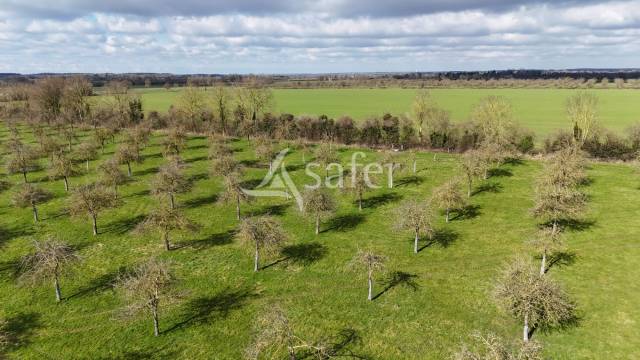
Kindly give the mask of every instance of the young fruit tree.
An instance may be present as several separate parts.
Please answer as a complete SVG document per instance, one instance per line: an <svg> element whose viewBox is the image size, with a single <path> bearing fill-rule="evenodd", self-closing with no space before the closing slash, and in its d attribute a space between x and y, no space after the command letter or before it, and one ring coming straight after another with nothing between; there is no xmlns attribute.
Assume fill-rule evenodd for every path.
<svg viewBox="0 0 640 360"><path fill-rule="evenodd" d="M473 182L478 178L482 176L486 173L487 164L485 162L483 158L478 150L471 150L464 153L461 159L460 167L467 184L467 198L470 198L472 194Z"/></svg>
<svg viewBox="0 0 640 360"><path fill-rule="evenodd" d="M367 272L368 288L368 295L367 299L372 302L373 298L374 273L383 270L385 266L387 259L385 256L377 254L370 250L359 250L354 258L351 263L351 266L354 267L363 269Z"/></svg>
<svg viewBox="0 0 640 360"><path fill-rule="evenodd" d="M10 154L6 162L6 167L8 172L12 174L19 173L23 174L24 183L28 183L27 174L28 172L34 170L37 166L36 157L36 152L31 148L27 146L20 146L19 148L11 150Z"/></svg>
<svg viewBox="0 0 640 360"><path fill-rule="evenodd" d="M473 341L472 346L463 345L462 349L454 354L453 359L456 360L543 360L542 347L538 342L532 340L525 342L520 341L513 345L509 344L499 337L493 334L482 335L476 332L471 335Z"/></svg>
<svg viewBox="0 0 640 360"><path fill-rule="evenodd" d="M22 184L14 194L12 199L12 203L16 206L23 208L31 207L33 214L34 221L37 222L39 221L39 215L37 206L47 201L54 196L49 192L33 185L29 184Z"/></svg>
<svg viewBox="0 0 640 360"><path fill-rule="evenodd" d="M321 188L315 189L307 189L303 194L303 214L314 217L315 223L315 234L318 235L320 231L320 223L322 217L326 217L334 213L336 209L336 202L329 192Z"/></svg>
<svg viewBox="0 0 640 360"><path fill-rule="evenodd" d="M450 180L433 190L431 201L436 207L445 211L445 221L449 223L451 211L461 210L466 204L465 199L460 190L460 186L458 180Z"/></svg>
<svg viewBox="0 0 640 360"><path fill-rule="evenodd" d="M584 194L574 188L568 187L549 185L542 181L536 186L535 191L534 205L532 212L535 217L543 221L552 223L553 232L558 231L560 221L565 220L574 219L580 216L584 210L586 202Z"/></svg>
<svg viewBox="0 0 640 360"><path fill-rule="evenodd" d="M224 177L229 176L235 173L240 173L240 164L230 155L222 155L211 159L211 163L210 174L213 176L222 176Z"/></svg>
<svg viewBox="0 0 640 360"><path fill-rule="evenodd" d="M257 158L264 163L268 164L270 174L273 170L273 162L274 158L278 152L273 142L269 139L259 138L256 142L255 150L255 154Z"/></svg>
<svg viewBox="0 0 640 360"><path fill-rule="evenodd" d="M117 283L117 287L129 304L127 308L128 313L149 312L153 321L153 330L154 336L159 336L159 310L161 301L170 303L175 300L176 296L171 287L175 281L168 263L157 259L150 259L150 260L136 267L132 273L122 276Z"/></svg>
<svg viewBox="0 0 640 360"><path fill-rule="evenodd" d="M186 133L182 128L178 127L172 127L168 132L164 140L164 151L166 155L175 155L179 156L181 151L185 148L186 144L187 137Z"/></svg>
<svg viewBox="0 0 640 360"><path fill-rule="evenodd" d="M97 222L99 214L104 210L110 208L115 207L118 203L113 193L111 192L104 186L93 183L78 187L73 193L69 199L69 210L72 216L89 216L92 221L93 236L98 235L98 229Z"/></svg>
<svg viewBox="0 0 640 360"><path fill-rule="evenodd" d="M530 244L541 257L540 276L544 275L547 270L547 260L548 256L559 250L561 250L564 246L559 229L549 228L544 228L539 233L530 243Z"/></svg>
<svg viewBox="0 0 640 360"><path fill-rule="evenodd" d="M130 178L132 175L132 169L131 164L134 162L141 163L141 159L138 155L139 151L138 151L137 147L133 146L130 144L121 144L117 149L115 154L115 158L119 164L127 164L127 173Z"/></svg>
<svg viewBox="0 0 640 360"><path fill-rule="evenodd" d="M386 151L381 162L387 167L388 171L388 187L393 189L394 185L394 179L397 169L398 171L402 170L402 163L399 158L400 155L394 151Z"/></svg>
<svg viewBox="0 0 640 360"><path fill-rule="evenodd" d="M85 162L85 169L88 173L89 169L89 164L91 160L96 160L98 153L98 148L94 142L83 142L76 147L74 155L75 159L79 161Z"/></svg>
<svg viewBox="0 0 640 360"><path fill-rule="evenodd" d="M366 175L364 171L358 171L350 175L348 185L344 189L352 193L356 197L358 205L358 210L362 212L363 206L364 194L370 189L373 184L370 178Z"/></svg>
<svg viewBox="0 0 640 360"><path fill-rule="evenodd" d="M161 197L166 196L169 201L170 208L175 209L175 195L178 194L185 193L191 190L192 184L184 175L183 170L183 166L177 161L171 161L164 165L163 165L153 179L151 185L151 192L153 195Z"/></svg>
<svg viewBox="0 0 640 360"><path fill-rule="evenodd" d="M197 230L198 226L187 218L177 209L162 205L152 211L144 221L137 227L136 232L142 232L152 230L157 231L160 235L166 250L170 251L172 248L170 241L170 232L178 230L189 231L193 231Z"/></svg>
<svg viewBox="0 0 640 360"><path fill-rule="evenodd" d="M400 230L412 230L414 233L414 253L418 254L419 246L420 234L423 233L430 237L433 233L432 222L433 217L432 212L427 202L414 199L410 199L402 203L396 211L396 219L395 226Z"/></svg>
<svg viewBox="0 0 640 360"><path fill-rule="evenodd" d="M518 258L504 270L494 289L494 295L501 307L523 321L523 341L529 341L530 329L537 326L551 327L561 325L573 319L575 306L558 284L548 276L543 276L529 263L525 259Z"/></svg>
<svg viewBox="0 0 640 360"><path fill-rule="evenodd" d="M251 217L244 219L241 223L237 232L236 237L244 246L251 248L254 252L254 272L259 271L259 261L261 253L269 255L278 253L288 238L279 221L270 216L260 216L258 217Z"/></svg>
<svg viewBox="0 0 640 360"><path fill-rule="evenodd" d="M245 192L240 180L240 176L238 172L235 172L223 177L223 192L220 198L221 202L227 203L231 201L235 202L236 206L236 217L239 222L241 219L241 207L240 209L241 202L248 202L252 200L250 196Z"/></svg>
<svg viewBox="0 0 640 360"><path fill-rule="evenodd" d="M73 265L79 261L79 257L75 253L74 249L67 244L52 237L50 237L45 240L34 242L34 251L22 259L20 270L21 270L20 279L32 284L50 281L53 281L56 299L57 303L61 301L60 278L69 273Z"/></svg>
<svg viewBox="0 0 640 360"><path fill-rule="evenodd" d="M566 106L568 118L573 126L574 138L575 142L580 147L592 136L598 125L598 116L597 114L598 100L597 96L592 93L584 92L579 92L568 98Z"/></svg>
<svg viewBox="0 0 640 360"><path fill-rule="evenodd" d="M98 172L101 184L107 187L113 188L114 193L114 197L118 198L118 187L126 183L128 179L127 175L121 170L117 160L112 158L100 164L98 168Z"/></svg>
<svg viewBox="0 0 640 360"><path fill-rule="evenodd" d="M59 152L54 155L48 170L48 174L51 179L63 179L65 191L69 191L69 177L76 175L78 173L73 163L73 160L66 155L64 152Z"/></svg>
<svg viewBox="0 0 640 360"><path fill-rule="evenodd" d="M325 142L321 142L314 152L315 161L320 164L320 167L325 169L325 177L328 177L329 164L334 163L339 163L339 158L335 153L332 148L331 143Z"/></svg>

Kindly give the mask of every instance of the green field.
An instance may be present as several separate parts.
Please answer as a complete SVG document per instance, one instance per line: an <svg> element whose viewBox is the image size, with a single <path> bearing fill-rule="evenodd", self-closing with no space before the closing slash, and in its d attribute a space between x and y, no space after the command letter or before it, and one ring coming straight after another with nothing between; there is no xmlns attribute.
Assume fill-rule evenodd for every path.
<svg viewBox="0 0 640 360"><path fill-rule="evenodd" d="M12 189L0 194L0 300L8 331L19 340L7 349L10 359L194 358L239 359L250 342L254 319L264 308L277 301L287 310L296 333L307 339L331 338L337 342L345 329L352 329L360 339L346 343L345 351L371 359L447 359L473 331L492 332L514 341L521 337L520 323L497 308L489 295L500 268L516 254L530 254L525 242L536 233L536 223L530 216L533 182L542 165L534 160L503 166L500 174L487 180L496 191L483 191L471 197L477 213L446 223L440 216L436 228L449 233L448 241L428 246L415 256L412 252L412 234L393 230L393 210L403 198L427 199L432 188L454 175L458 156L420 153L418 180L367 194L366 208L359 214L351 197L338 192L339 212L324 225L321 235L313 236L313 224L303 219L291 200L262 198L243 208L243 215L269 213L281 219L290 237L289 259L277 256L266 261L274 264L257 273L252 273L252 256L235 242L231 235L236 226L233 206L215 202L221 190L221 179L208 177L207 142L203 137L191 138L184 156L195 188L189 193L178 197L178 203L188 216L203 226L196 234L184 234L174 240L179 249L166 252L156 235L138 235L130 232L158 202L148 194L149 182L163 160L159 134L144 151L144 163L135 165L133 181L121 189L124 205L106 212L99 220L100 235L92 237L89 219L70 219L65 210L66 195L61 181L48 181L44 171L29 174L29 178L55 193L56 198L41 206L42 222L34 226L30 209L17 209L10 204ZM587 172L592 182L583 189L589 196L589 212L581 226L569 231L567 241L571 261L553 266L550 272L577 302L579 319L576 326L534 334L545 346L545 354L552 359L629 359L639 357L640 245L638 173L628 165L592 164ZM184 298L176 306L161 309L161 336L154 338L149 317L121 318L124 302L109 285L121 269L127 269L153 255L172 260ZM52 286L29 288L17 284L13 271L19 258L29 252L31 240L51 232L78 247L84 260L74 278L62 281L63 302L56 305ZM379 278L374 292L382 294L371 303L366 300L366 278L347 267L358 248L370 247L390 257L387 272L407 272L416 287L398 285L385 289L384 278ZM250 166L243 180L258 182L268 170L254 163L254 153L246 141L232 141L236 158ZM298 186L305 182L300 153L292 153L286 161ZM398 104L409 99L410 92L398 90L356 90L378 95L391 93ZM633 93L612 91L604 95L631 105ZM146 96L147 106L171 101L164 92ZM72 188L96 178L94 171L71 179ZM341 91L326 91L326 100L316 103L336 102ZM100 160L90 162L91 169L114 153L112 144ZM339 154L345 164L353 150L342 149ZM369 111L362 96L353 108ZM312 92L293 91L311 102ZM9 176L11 183L20 183L20 176ZM468 96L469 106L481 95ZM287 105L280 100L284 92L278 91L279 106ZM558 106L563 101L547 95ZM9 132L1 130L0 137L5 139ZM371 161L378 155L368 151ZM344 108L333 107L336 115Z"/></svg>
<svg viewBox="0 0 640 360"><path fill-rule="evenodd" d="M348 115L356 119L362 119L371 116L379 116L385 112L396 114L404 114L409 111L416 90L410 89L273 89L277 111L299 114L316 115L325 114L332 117ZM566 99L577 90L552 89L434 89L430 91L441 107L451 112L452 119L456 121L468 120L472 109L482 98L492 95L503 96L512 103L516 120L539 135L543 136L561 128L568 128L565 109ZM620 132L630 125L640 121L640 90L625 90L609 89L607 90L590 90L599 96L600 106L599 114L601 125L605 128ZM176 103L179 90L145 89L138 91L142 94L145 110L166 111L171 104Z"/></svg>

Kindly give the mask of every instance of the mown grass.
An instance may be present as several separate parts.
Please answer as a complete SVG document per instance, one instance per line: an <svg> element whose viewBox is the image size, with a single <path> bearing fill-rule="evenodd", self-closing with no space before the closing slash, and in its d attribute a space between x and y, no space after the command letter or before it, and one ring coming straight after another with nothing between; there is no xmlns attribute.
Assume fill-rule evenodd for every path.
<svg viewBox="0 0 640 360"><path fill-rule="evenodd" d="M515 120L542 137L557 130L570 128L566 114L566 99L579 90L555 89L430 89L439 106L450 112L454 121L468 120L473 108L482 98L492 95L502 96L509 100L513 106ZM391 88L389 89L273 89L277 111L295 114L319 115L324 114L336 118L343 115L348 115L358 120L381 115L386 112L399 115L409 112L416 90ZM599 99L599 120L603 127L620 133L629 126L640 121L640 91L629 89L596 89L588 91L595 93ZM176 103L180 89L173 89L169 91L162 89L140 89L145 110L166 111L170 105Z"/></svg>
<svg viewBox="0 0 640 360"><path fill-rule="evenodd" d="M150 178L163 161L160 135L155 135L146 150L144 163L134 165L134 180L120 190L124 205L104 213L99 220L100 236L92 237L89 219L70 219L64 210L66 197L61 181L48 181L43 171L29 174L29 178L55 193L56 198L41 207L42 222L34 226L29 209L17 209L10 204L11 189L0 196L0 299L10 334L18 341L7 349L10 358L200 358L239 359L251 340L254 318L274 301L286 308L297 334L309 340L328 338L337 341L349 331L358 338L347 342L344 352L377 359L447 359L473 331L492 332L511 340L520 339L520 322L499 310L490 297L493 282L504 263L517 254L530 254L525 242L535 234L537 225L530 215L533 181L542 164L532 160L503 166L500 175L488 180L482 190L471 198L476 212L445 225L442 215L436 227L447 234L445 241L427 246L417 256L412 253L412 234L393 230L393 211L402 199L429 197L431 189L456 173L457 155L420 153L418 180L368 193L365 209L359 214L352 197L336 191L340 211L324 224L320 236L313 236L313 224L302 217L291 200L261 198L241 209L244 216L268 213L280 218L290 236L289 251L266 261L263 271L252 273L252 257L231 236L237 224L232 204L220 204L215 201L221 190L221 179L208 177L207 140L201 137L192 137L183 156L189 164L188 173L195 185L192 192L178 197L178 203L188 216L203 226L198 232L174 238L176 249L167 253L157 235L137 235L130 231L158 202L148 194ZM569 260L552 265L550 275L561 281L578 305L580 322L564 330L537 331L533 336L545 345L545 354L554 359L598 358L621 359L638 357L640 342L637 337L640 266L639 183L635 170L627 165L592 164L588 172L592 184L584 188L590 198L588 216L568 233ZM122 318L124 303L109 285L118 273L152 256L170 260L180 281L178 287L184 298L172 308L161 307L161 336L154 338L149 317ZM51 285L28 288L17 284L13 271L19 258L30 251L31 240L52 232L77 247L84 260L74 278L62 280L63 302L56 305ZM381 295L368 303L365 274L353 273L348 264L359 248L368 247L388 256L387 275L402 271L408 280L385 290L384 276L376 281L375 293ZM268 170L255 162L253 151L247 141L232 141L236 157L249 165L244 179L255 184ZM285 160L297 185L310 182L301 167L301 154L294 152ZM72 187L95 180L95 166L114 152L111 144L100 160L91 162L91 173L70 179ZM342 149L339 154L345 165L354 149ZM20 176L9 176L11 183L20 183ZM379 154L367 151L369 161ZM6 139L8 132L2 128L0 136Z"/></svg>

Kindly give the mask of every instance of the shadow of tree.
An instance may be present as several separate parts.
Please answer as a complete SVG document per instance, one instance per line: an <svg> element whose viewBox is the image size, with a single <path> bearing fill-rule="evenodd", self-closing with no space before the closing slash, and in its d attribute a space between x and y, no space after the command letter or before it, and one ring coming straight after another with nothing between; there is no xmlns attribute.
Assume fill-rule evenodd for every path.
<svg viewBox="0 0 640 360"><path fill-rule="evenodd" d="M325 245L315 242L311 243L307 243L292 245L283 248L281 253L285 258L285 260L295 264L309 265L322 259L328 253L328 249Z"/></svg>
<svg viewBox="0 0 640 360"><path fill-rule="evenodd" d="M133 230L136 226L145 220L146 216L141 214L140 214L133 217L127 218L122 219L114 221L107 225L104 230L100 231L101 234L108 233L113 233L117 235L122 235Z"/></svg>
<svg viewBox="0 0 640 360"><path fill-rule="evenodd" d="M19 237L28 236L34 234L34 230L29 228L19 227L14 227L10 228L4 227L0 227L0 247L4 246L5 243L15 238Z"/></svg>
<svg viewBox="0 0 640 360"><path fill-rule="evenodd" d="M396 202L400 200L402 196L395 193L387 193L383 194L370 197L363 199L363 208L375 208L392 202Z"/></svg>
<svg viewBox="0 0 640 360"><path fill-rule="evenodd" d="M597 223L593 220L575 219L565 219L559 221L558 224L561 228L565 228L572 231L584 231L590 229ZM549 226L552 224L548 224Z"/></svg>
<svg viewBox="0 0 640 360"><path fill-rule="evenodd" d="M115 286L115 284L119 277L128 273L132 270L123 266L118 269L118 270L106 273L92 280L87 284L79 289L73 294L65 298L65 300L69 300L75 298L82 297L91 293L95 293L111 289Z"/></svg>
<svg viewBox="0 0 640 360"><path fill-rule="evenodd" d="M150 194L150 190L144 190L124 196L119 197L121 198L127 198L141 196L149 196Z"/></svg>
<svg viewBox="0 0 640 360"><path fill-rule="evenodd" d="M209 178L209 174L205 172L206 173L200 173L191 175L188 177L188 181L191 183L198 181L205 180Z"/></svg>
<svg viewBox="0 0 640 360"><path fill-rule="evenodd" d="M396 180L395 186L399 187L413 185L418 185L424 182L424 178L416 175L411 175L413 176L407 176L402 178L397 181Z"/></svg>
<svg viewBox="0 0 640 360"><path fill-rule="evenodd" d="M323 338L317 342L324 350L321 354L311 351L302 351L296 354L296 358L301 359L325 359L342 357L368 360L373 358L367 355L360 354L356 353L349 349L351 346L360 344L362 339L361 338L356 330L351 328L345 328L340 330L336 336Z"/></svg>
<svg viewBox="0 0 640 360"><path fill-rule="evenodd" d="M452 220L459 220L472 219L477 217L481 214L480 209L482 208L478 205L468 205L461 209L460 209L456 212L456 216L451 219Z"/></svg>
<svg viewBox="0 0 640 360"><path fill-rule="evenodd" d="M505 165L509 165L516 166L523 165L524 163L522 159L517 157L510 157L506 159L505 158L504 163Z"/></svg>
<svg viewBox="0 0 640 360"><path fill-rule="evenodd" d="M549 259L548 264L546 271L549 271L552 267L556 267L569 266L575 263L578 256L573 252L561 251L563 252L558 252L551 255Z"/></svg>
<svg viewBox="0 0 640 360"><path fill-rule="evenodd" d="M8 261L0 262L0 274L6 275L13 280L17 279L20 273L20 267L21 263L20 260L10 260L12 261Z"/></svg>
<svg viewBox="0 0 640 360"><path fill-rule="evenodd" d="M230 230L223 233L213 234L207 237L201 239L179 242L173 245L172 249L176 250L187 247L191 247L196 249L200 249L205 248L224 245L232 243L234 231Z"/></svg>
<svg viewBox="0 0 640 360"><path fill-rule="evenodd" d="M360 224L365 221L365 216L361 214L348 214L332 218L327 224L327 228L321 232L338 231L345 232L353 229Z"/></svg>
<svg viewBox="0 0 640 360"><path fill-rule="evenodd" d="M291 204L277 204L275 205L269 205L262 208L254 212L252 212L255 216L268 215L279 216L284 215L284 214L286 210L290 205Z"/></svg>
<svg viewBox="0 0 640 360"><path fill-rule="evenodd" d="M446 248L458 239L459 236L458 233L451 229L445 228L441 229L434 230L434 231L431 237L427 243L417 251L419 252L431 246L431 245L438 244L444 248Z"/></svg>
<svg viewBox="0 0 640 360"><path fill-rule="evenodd" d="M232 289L227 288L214 295L198 297L189 301L185 306L183 310L183 319L162 333L167 333L178 329L196 325L209 324L215 320L223 318L227 316L229 312L240 309L245 306L247 302L259 296L252 288Z"/></svg>
<svg viewBox="0 0 640 360"><path fill-rule="evenodd" d="M247 159L239 161L239 164L246 167L257 167L258 163L259 164L258 160L252 159Z"/></svg>
<svg viewBox="0 0 640 360"><path fill-rule="evenodd" d="M415 280L418 276L417 275L401 271L395 271L390 273L387 277L382 283L384 286L383 290L373 297L372 301L373 300L377 299L390 290L398 286L404 286L414 291L418 290L420 286Z"/></svg>
<svg viewBox="0 0 640 360"><path fill-rule="evenodd" d="M157 173L159 171L159 167L155 166L157 167L150 167L145 169L133 171L133 175L136 176L143 176Z"/></svg>
<svg viewBox="0 0 640 360"><path fill-rule="evenodd" d="M509 177L513 176L513 174L510 170L502 168L494 168L489 170L487 174L488 174L489 177Z"/></svg>
<svg viewBox="0 0 640 360"><path fill-rule="evenodd" d="M28 345L31 343L31 338L37 329L42 327L40 314L33 312L26 312L24 313L20 313L7 318L4 330L6 334L8 344L7 347L9 350Z"/></svg>
<svg viewBox="0 0 640 360"><path fill-rule="evenodd" d="M475 195L486 192L491 193L498 193L502 192L503 186L500 184L496 182L492 182L488 183L484 183L476 187L476 188L472 193L472 195Z"/></svg>
<svg viewBox="0 0 640 360"><path fill-rule="evenodd" d="M162 158L163 156L164 155L160 152L157 153L150 154L146 154L142 156L143 161L148 160L146 159Z"/></svg>
<svg viewBox="0 0 640 360"><path fill-rule="evenodd" d="M184 160L185 163L193 163L208 160L208 157L206 156L197 156L199 157L195 157Z"/></svg>
<svg viewBox="0 0 640 360"><path fill-rule="evenodd" d="M241 186L245 189L253 189L257 186L262 182L262 179L250 179L241 182Z"/></svg>
<svg viewBox="0 0 640 360"><path fill-rule="evenodd" d="M182 206L186 208L195 208L206 205L210 205L215 203L218 201L218 197L217 193L212 195L194 198L184 201Z"/></svg>
<svg viewBox="0 0 640 360"><path fill-rule="evenodd" d="M12 184L10 182L2 180L0 180L0 193L1 193L11 188Z"/></svg>

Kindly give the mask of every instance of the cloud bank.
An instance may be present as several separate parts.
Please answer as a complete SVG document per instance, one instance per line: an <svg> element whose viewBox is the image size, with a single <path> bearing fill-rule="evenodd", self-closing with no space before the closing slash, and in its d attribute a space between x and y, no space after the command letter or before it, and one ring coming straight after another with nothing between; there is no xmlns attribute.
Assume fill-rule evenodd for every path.
<svg viewBox="0 0 640 360"><path fill-rule="evenodd" d="M457 0L373 2L360 0L280 1L209 1L201 0L83 1L79 0L41 1L0 0L0 72L165 72L188 73L263 73L464 70L523 68L638 67L637 56L640 46L640 1L537 1Z"/></svg>

